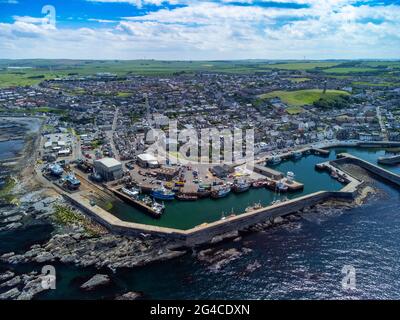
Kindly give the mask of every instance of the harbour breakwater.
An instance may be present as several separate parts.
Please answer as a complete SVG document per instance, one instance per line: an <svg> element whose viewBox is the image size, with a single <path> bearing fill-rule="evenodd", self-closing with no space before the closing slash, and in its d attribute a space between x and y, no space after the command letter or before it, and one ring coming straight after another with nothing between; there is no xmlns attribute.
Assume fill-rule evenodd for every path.
<svg viewBox="0 0 400 320"><path fill-rule="evenodd" d="M350 163L358 166L361 167L370 172L397 186L400 186L400 176L393 173L385 169L380 167L358 158L346 153L343 153L338 155L338 159L333 162L338 163Z"/></svg>
<svg viewBox="0 0 400 320"><path fill-rule="evenodd" d="M182 245L189 246L210 242L214 237L229 233L234 231L243 230L255 224L281 217L300 211L304 209L329 200L351 200L356 196L358 184L353 190L334 192L323 191L312 194L256 210L236 216L228 217L224 220L217 221L209 224L204 224L188 230L184 230L146 225L123 221L101 208L95 205L91 205L89 201L78 194L64 194L64 197L110 231L121 235L134 236L146 234L171 239L182 240ZM361 180L358 185L362 185Z"/></svg>

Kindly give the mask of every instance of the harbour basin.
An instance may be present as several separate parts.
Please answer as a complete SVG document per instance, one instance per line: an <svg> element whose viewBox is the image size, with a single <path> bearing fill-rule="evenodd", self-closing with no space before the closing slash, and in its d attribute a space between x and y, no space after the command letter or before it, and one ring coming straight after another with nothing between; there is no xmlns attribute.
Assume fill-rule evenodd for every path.
<svg viewBox="0 0 400 320"><path fill-rule="evenodd" d="M331 148L330 156L324 156L309 154L295 160L293 159L284 160L278 165L268 165L268 166L285 174L290 171L295 172L295 180L304 184L304 190L292 193L280 194L264 188L258 189L252 189L248 192L237 194L231 193L225 198L216 200L212 199L202 199L192 202L177 201L165 202L165 212L160 219L155 219L145 214L139 210L121 201L115 201L110 212L122 220L137 223L186 230L205 223L210 223L232 214L241 214L245 212L246 208L255 204L259 203L264 206L268 206L274 201L284 198L292 199L320 191L338 191L344 186L336 180L330 177L329 173L315 170L315 165L330 160L336 159L338 153L346 152L377 165L377 159L386 154L386 149L349 147L343 148L338 148ZM400 166L387 166L379 165L395 173L400 173Z"/></svg>

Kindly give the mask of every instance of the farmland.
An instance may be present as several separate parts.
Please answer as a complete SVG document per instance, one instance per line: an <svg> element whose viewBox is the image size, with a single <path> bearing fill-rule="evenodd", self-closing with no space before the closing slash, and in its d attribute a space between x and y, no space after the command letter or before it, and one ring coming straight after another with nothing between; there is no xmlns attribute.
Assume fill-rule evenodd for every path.
<svg viewBox="0 0 400 320"><path fill-rule="evenodd" d="M262 60L209 61L172 61L138 60L127 61L109 60L105 61L95 60L44 60L0 60L0 87L25 86L35 85L46 79L69 76L85 76L100 73L112 73L122 77L129 75L158 76L169 76L174 74L204 72L239 74L269 73L279 70L284 71L320 74L337 78L346 76L366 73L380 75L387 75L400 70L400 62L392 61L327 61L281 61L277 62ZM291 81L298 82L304 81L307 77L302 76L298 78L292 78Z"/></svg>
<svg viewBox="0 0 400 320"><path fill-rule="evenodd" d="M259 99L263 100L275 98L277 97L281 99L282 102L289 106L286 111L290 114L295 114L299 113L303 111L302 107L307 105L311 105L321 99L328 100L334 99L340 96L345 96L350 94L344 91L334 90L329 90L324 94L321 89L312 89L308 90L288 91L275 91L259 96Z"/></svg>

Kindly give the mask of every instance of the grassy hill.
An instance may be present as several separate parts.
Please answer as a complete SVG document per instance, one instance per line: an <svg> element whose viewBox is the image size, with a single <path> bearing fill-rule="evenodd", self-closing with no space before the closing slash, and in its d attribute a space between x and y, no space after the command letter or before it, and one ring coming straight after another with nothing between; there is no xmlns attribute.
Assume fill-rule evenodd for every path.
<svg viewBox="0 0 400 320"><path fill-rule="evenodd" d="M264 100L279 97L281 101L289 106L287 110L288 113L293 114L299 113L303 111L302 107L306 105L311 105L321 99L325 100L329 100L334 99L341 96L347 96L350 94L348 92L337 90L328 90L324 95L323 90L319 89L311 89L309 90L285 91L275 91L265 94L259 96L259 100L260 99Z"/></svg>

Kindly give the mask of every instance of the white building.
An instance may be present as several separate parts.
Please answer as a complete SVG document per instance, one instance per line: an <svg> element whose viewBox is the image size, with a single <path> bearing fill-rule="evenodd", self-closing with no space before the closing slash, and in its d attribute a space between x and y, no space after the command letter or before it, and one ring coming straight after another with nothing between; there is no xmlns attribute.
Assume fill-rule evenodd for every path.
<svg viewBox="0 0 400 320"><path fill-rule="evenodd" d="M97 173L106 181L111 181L121 179L123 176L123 172L122 163L117 160L113 158L102 158L104 159L95 160L94 163L94 167Z"/></svg>
<svg viewBox="0 0 400 320"><path fill-rule="evenodd" d="M141 154L137 156L137 161L140 166L146 168L155 168L159 167L159 163L157 159L153 156L150 154Z"/></svg>

